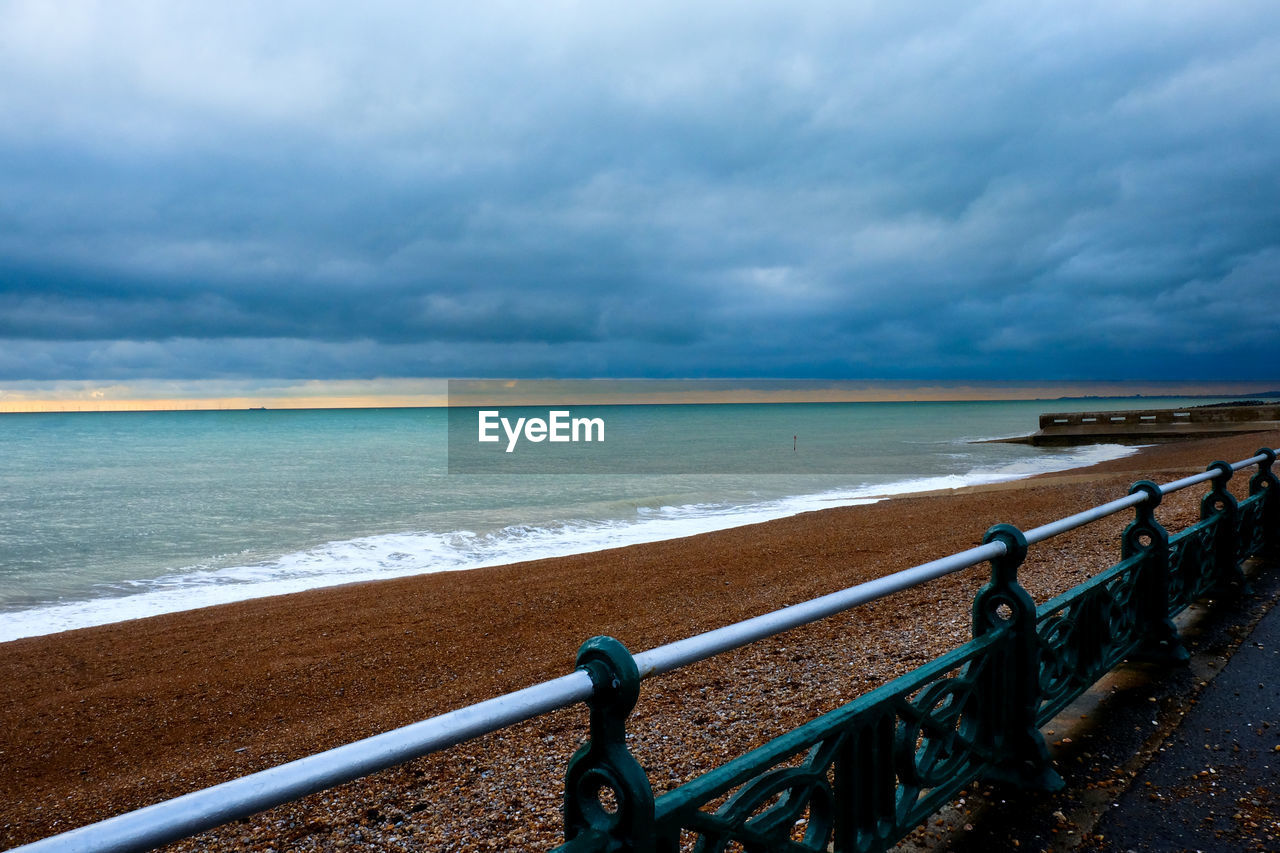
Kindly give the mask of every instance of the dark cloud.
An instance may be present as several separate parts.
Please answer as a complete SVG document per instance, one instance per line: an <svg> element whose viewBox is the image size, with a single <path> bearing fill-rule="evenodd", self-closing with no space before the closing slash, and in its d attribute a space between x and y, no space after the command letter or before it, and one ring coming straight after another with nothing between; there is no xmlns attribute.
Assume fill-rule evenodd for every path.
<svg viewBox="0 0 1280 853"><path fill-rule="evenodd" d="M1280 259L1280 114L1271 81L1280 73L1280 10L1268 3L1087 3L1067 9L1008 1L892 11L869 4L771 5L491 5L467 14L386 2L368 9L231 5L195 11L151 7L5 4L0 23L0 378L493 375L812 376L966 379L1276 378Z"/></svg>

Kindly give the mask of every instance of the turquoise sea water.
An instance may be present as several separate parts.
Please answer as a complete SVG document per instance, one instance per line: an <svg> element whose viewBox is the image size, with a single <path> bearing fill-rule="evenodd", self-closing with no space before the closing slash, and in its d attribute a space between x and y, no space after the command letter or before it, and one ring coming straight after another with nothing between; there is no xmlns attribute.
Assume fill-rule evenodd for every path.
<svg viewBox="0 0 1280 853"><path fill-rule="evenodd" d="M885 495L1013 478L1082 465L1132 452L1116 446L1048 450L973 440L1032 432L1041 412L1080 410L1081 400L954 403L883 403L629 407L626 417L644 425L645 451L658 459L687 461L686 474L448 474L447 413L433 409L26 414L0 416L0 640L347 582L477 567L692 534ZM1142 407L1175 407L1212 401L1147 398ZM1133 408L1134 400L1090 400L1090 410Z"/></svg>

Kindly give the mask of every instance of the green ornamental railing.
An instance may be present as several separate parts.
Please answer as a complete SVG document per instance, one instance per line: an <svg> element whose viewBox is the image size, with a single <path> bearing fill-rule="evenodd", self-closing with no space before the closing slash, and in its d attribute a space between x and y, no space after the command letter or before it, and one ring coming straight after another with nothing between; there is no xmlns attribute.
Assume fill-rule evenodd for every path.
<svg viewBox="0 0 1280 853"><path fill-rule="evenodd" d="M1006 554L991 561L991 579L974 597L972 641L655 799L645 771L626 746L626 721L639 695L640 673L630 653L612 637L594 637L579 650L578 665L591 676L590 739L571 759L566 779L564 853L769 851L883 851L902 838L970 783L981 778L1054 792L1062 787L1039 728L1125 658L1177 665L1189 660L1172 618L1206 594L1247 592L1241 564L1250 557L1280 555L1280 482L1270 468L1276 457L1269 449L1249 483L1249 498L1238 502L1226 488L1235 468L1227 462L1214 462L1211 490L1200 503L1200 522L1172 537L1154 517L1164 492L1149 480L1134 484L1129 493L1147 493L1121 537L1121 562L1038 608L1017 577L1029 544L1020 530L1005 524L989 529L984 542L1004 542Z"/></svg>

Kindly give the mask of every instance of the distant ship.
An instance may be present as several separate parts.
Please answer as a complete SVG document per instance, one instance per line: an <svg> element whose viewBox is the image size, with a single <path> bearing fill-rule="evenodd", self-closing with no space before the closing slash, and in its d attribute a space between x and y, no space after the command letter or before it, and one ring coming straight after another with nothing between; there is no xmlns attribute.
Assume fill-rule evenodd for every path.
<svg viewBox="0 0 1280 853"><path fill-rule="evenodd" d="M263 406L259 406L257 407L250 407L249 410L252 411L265 411L267 407Z"/></svg>

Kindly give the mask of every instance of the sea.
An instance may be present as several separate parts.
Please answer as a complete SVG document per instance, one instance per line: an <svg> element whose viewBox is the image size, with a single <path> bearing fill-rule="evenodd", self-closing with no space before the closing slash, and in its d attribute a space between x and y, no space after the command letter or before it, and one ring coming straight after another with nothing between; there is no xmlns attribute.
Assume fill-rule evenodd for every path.
<svg viewBox="0 0 1280 853"><path fill-rule="evenodd" d="M629 406L623 416L645 425L645 450L655 460L686 460L687 466L655 466L650 473L601 469L501 474L450 471L447 411L433 408L0 414L0 642L200 607L347 583L462 570L692 535L829 507L869 503L894 495L1010 480L1093 464L1135 452L1117 444L1054 449L984 441L1031 433L1041 412L1184 407L1215 399L1147 398L1029 401L672 405Z"/></svg>

